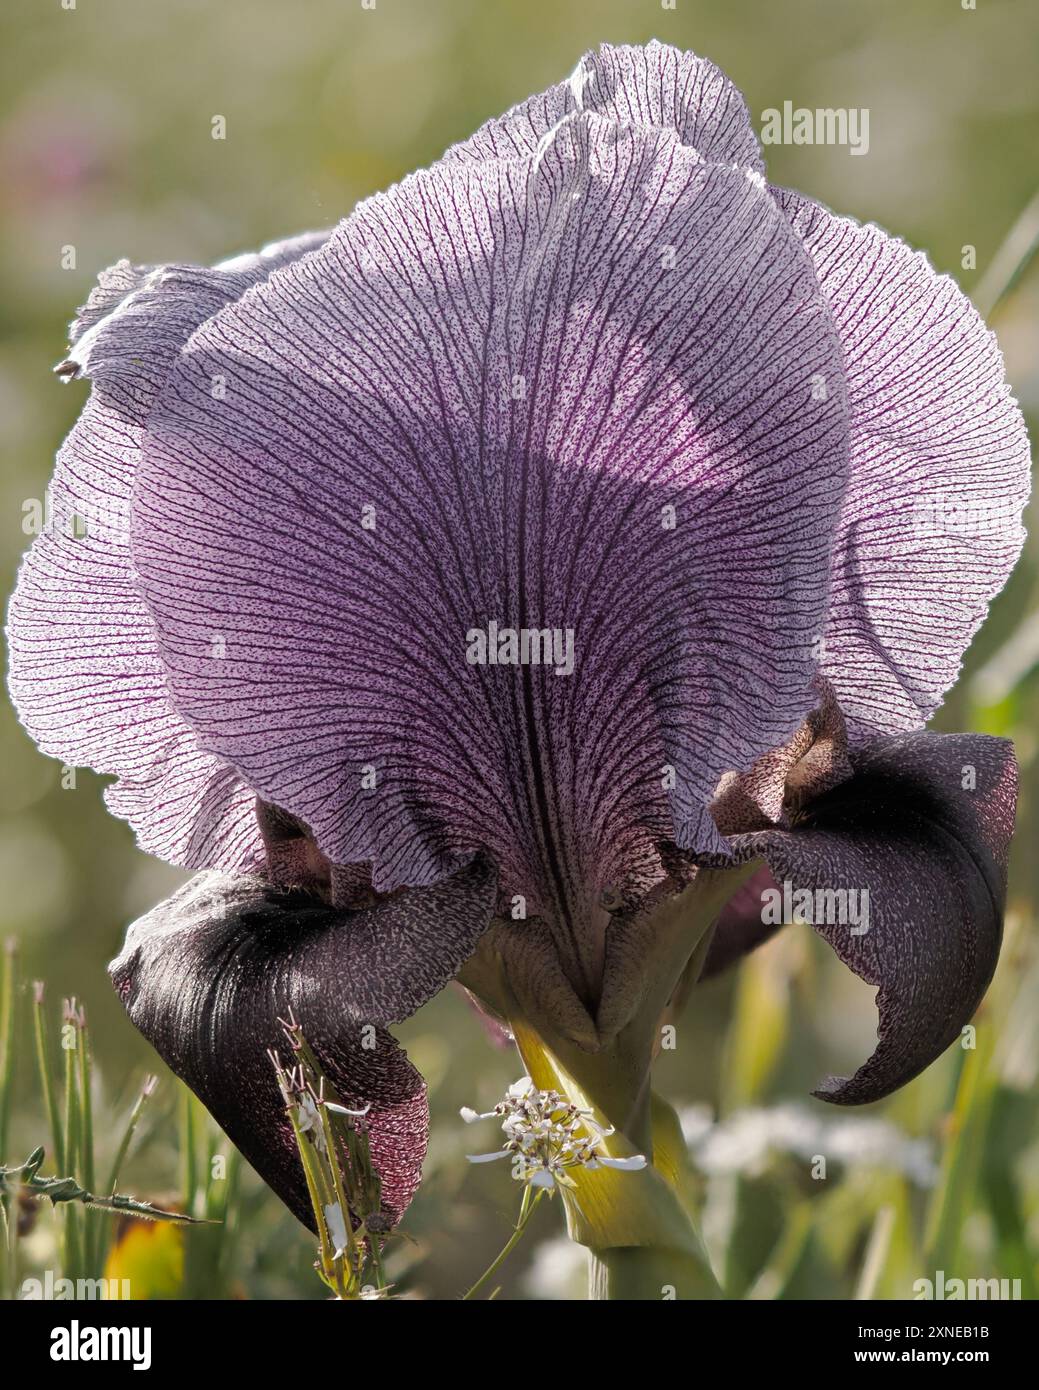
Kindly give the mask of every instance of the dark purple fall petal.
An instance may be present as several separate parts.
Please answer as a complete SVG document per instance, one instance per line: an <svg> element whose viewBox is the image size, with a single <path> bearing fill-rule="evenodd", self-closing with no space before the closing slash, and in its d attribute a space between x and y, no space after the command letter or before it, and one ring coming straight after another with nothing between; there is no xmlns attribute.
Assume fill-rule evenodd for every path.
<svg viewBox="0 0 1039 1390"><path fill-rule="evenodd" d="M133 824L142 848L189 867L249 867L260 853L253 808L255 798L230 768L200 750L194 736L170 704L150 618L131 571L129 530L132 489L139 456L142 424L179 351L196 326L274 270L320 245L327 233L292 239L209 270L192 266L134 267L125 261L107 271L73 324L70 363L94 384L86 408L60 450L48 497L50 521L24 560L9 614L10 688L20 716L44 751L69 763L120 777L105 793L110 810Z"/></svg>
<svg viewBox="0 0 1039 1390"><path fill-rule="evenodd" d="M828 1078L814 1094L839 1104L860 1104L880 1099L916 1076L956 1040L978 1006L994 971L1001 939L1007 852L1013 828L1017 780L1012 746L1005 740L979 735L941 735L924 732L877 741L853 754L854 776L804 807L790 829L776 828L732 836L733 860L764 859L777 884L789 883L791 890L849 890L869 893L869 930L856 935L847 922L811 923L844 962L867 983L878 986L878 1046L869 1060L850 1078ZM718 952L732 958L741 945L754 946L771 931L755 927L753 907L746 896L732 906L718 941ZM761 883L756 922L762 919Z"/></svg>
<svg viewBox="0 0 1039 1390"><path fill-rule="evenodd" d="M130 927L122 952L109 969L132 1022L199 1097L256 1170L304 1223L313 1223L304 1177L267 1051L285 1045L278 1020L294 1015L340 1099L353 1109L366 1105L373 1163L382 1180L384 1207L398 1221L419 1182L429 1120L424 1083L384 1025L402 1021L449 982L488 924L496 897L496 877L487 862L477 860L447 881L424 891L406 890L357 912L333 908L308 893L279 891L257 877L204 872Z"/></svg>
<svg viewBox="0 0 1039 1390"><path fill-rule="evenodd" d="M723 779L711 809L718 828L728 836L790 824L790 813L853 775L848 753L846 726L832 687L824 680L819 681L819 703L790 740L765 754L745 772L729 774ZM779 926L762 921L762 891L776 887L771 871L765 864L731 896L716 923L699 979L704 980L722 971L773 935Z"/></svg>

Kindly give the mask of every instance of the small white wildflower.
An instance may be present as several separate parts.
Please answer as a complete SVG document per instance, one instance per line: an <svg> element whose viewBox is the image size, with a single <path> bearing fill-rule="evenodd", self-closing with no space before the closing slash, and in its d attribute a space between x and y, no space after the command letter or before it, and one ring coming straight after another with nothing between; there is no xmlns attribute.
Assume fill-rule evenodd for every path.
<svg viewBox="0 0 1039 1390"><path fill-rule="evenodd" d="M558 1092L537 1090L529 1077L523 1077L509 1088L504 1098L492 1111L480 1113L465 1106L460 1113L465 1123L500 1116L505 1137L504 1147L492 1153L467 1156L471 1163L485 1163L501 1158L518 1157L514 1172L516 1178L534 1187L548 1189L574 1187L570 1170L581 1167L593 1170L601 1166L624 1171L636 1171L647 1166L646 1156L637 1155L615 1158L604 1152L604 1141L615 1132L613 1128L605 1128L594 1119L590 1110L578 1107Z"/></svg>
<svg viewBox="0 0 1039 1390"><path fill-rule="evenodd" d="M361 1110L352 1110L340 1104L329 1101L317 1101L309 1091L303 1091L297 1109L297 1122L301 1131L308 1137L320 1154L327 1155L327 1146L324 1127L319 1107L324 1106L328 1111L351 1118L362 1118L370 1108L368 1104Z"/></svg>

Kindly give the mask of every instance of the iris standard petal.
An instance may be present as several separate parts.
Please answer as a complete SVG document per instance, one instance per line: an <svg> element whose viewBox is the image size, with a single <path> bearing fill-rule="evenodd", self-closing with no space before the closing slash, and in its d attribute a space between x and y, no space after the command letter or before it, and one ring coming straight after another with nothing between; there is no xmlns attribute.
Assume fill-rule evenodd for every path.
<svg viewBox="0 0 1039 1390"><path fill-rule="evenodd" d="M838 326L845 355L853 430L852 474L834 558L834 605L824 634L821 668L836 684L854 741L920 725L930 717L959 670L960 658L1019 555L1024 535L1019 516L1029 492L1029 449L1024 422L1008 388L996 341L951 277L936 274L925 257L878 228L843 218L791 191L773 193L807 248ZM762 169L756 138L738 90L711 63L656 42L644 47L603 48L582 58L572 77L488 123L446 157L476 158L530 151L563 114L592 108L621 120L673 129L706 159Z"/></svg>
<svg viewBox="0 0 1039 1390"><path fill-rule="evenodd" d="M313 1223L305 1180L267 1051L283 1042L279 1020L294 1016L340 1100L353 1110L369 1106L364 1118L387 1212L398 1221L418 1185L426 1142L428 1115L424 1083L384 1025L404 1020L448 982L485 929L495 903L496 879L488 863L476 860L446 882L423 891L407 890L358 911L337 909L304 892L283 892L252 876L205 872L130 927L122 952L109 969L130 1018L168 1064L192 1088L254 1168L304 1223Z"/></svg>
<svg viewBox="0 0 1039 1390"><path fill-rule="evenodd" d="M742 165L762 173L764 163L743 97L736 86L712 62L655 40L644 46L616 46L605 44L583 56L570 77L484 124L472 137L448 149L445 159L507 158L533 153L542 139L564 116L580 110L593 111L621 123L672 129L707 162Z"/></svg>
<svg viewBox="0 0 1039 1390"><path fill-rule="evenodd" d="M925 256L873 225L862 226L794 193L778 190L775 196L811 256L841 339L851 415L851 474L834 553L833 593L821 667L834 686L853 742L922 725L936 709L958 673L961 656L1014 565L1025 538L1020 516L1030 487L1029 445L1023 419L1005 379L1003 361L995 338L951 277L937 274Z"/></svg>
<svg viewBox="0 0 1039 1390"><path fill-rule="evenodd" d="M858 1104L880 1099L916 1076L957 1039L979 1004L994 970L1001 940L1008 846L1013 830L1017 780L1013 750L1008 741L981 735L943 735L921 732L877 741L853 753L854 776L802 807L790 829L774 828L731 837L736 862L764 859L781 890L857 976L878 987L878 1048L851 1078L828 1077L815 1094L839 1104ZM744 930L753 921L751 912L740 913Z"/></svg>
<svg viewBox="0 0 1039 1390"><path fill-rule="evenodd" d="M735 167L704 164L669 132L638 130L586 113L566 118L533 157L441 164L364 203L323 249L253 290L195 334L152 413L135 506L135 562L157 625L175 701L208 749L229 760L262 795L300 816L333 862L372 861L376 888L435 881L475 846L493 855L508 891L528 895L527 913L581 917L608 884L622 888L648 866L661 833L702 848L721 845L707 808L720 775L786 738L811 706L812 642L825 611L830 528L845 486L846 440L837 345L805 253L758 179ZM546 663L472 661L472 640L496 629L572 636L571 665L558 644ZM816 373L838 384L826 401L812 398ZM221 400L209 388L215 375L229 382Z"/></svg>
<svg viewBox="0 0 1039 1390"><path fill-rule="evenodd" d="M262 278L322 243L324 232L278 244L213 270L190 266L139 267L123 262L106 272L72 326L73 349L62 374L91 376L94 387L83 413L61 449L49 491L47 523L23 563L9 613L10 689L21 719L43 750L67 763L120 777L105 793L110 810L130 821L143 848L185 866L241 867L252 863L258 851L252 794L229 768L204 752L169 703L150 618L132 578L129 549L129 517L142 423L178 352L196 326Z"/></svg>

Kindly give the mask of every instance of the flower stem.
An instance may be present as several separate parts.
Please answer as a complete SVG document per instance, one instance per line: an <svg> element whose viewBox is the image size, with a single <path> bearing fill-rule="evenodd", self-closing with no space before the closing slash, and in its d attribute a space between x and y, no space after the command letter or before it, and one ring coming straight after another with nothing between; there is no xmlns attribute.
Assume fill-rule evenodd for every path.
<svg viewBox="0 0 1039 1390"><path fill-rule="evenodd" d="M18 957L16 940L10 939L4 943L0 973L0 1161L6 1160L9 1125L12 1107L15 1069L15 1047L17 1032Z"/></svg>
<svg viewBox="0 0 1039 1390"><path fill-rule="evenodd" d="M512 1235L496 1258L488 1268L463 1296L462 1302L472 1299L481 1288L503 1263L521 1239L534 1211L546 1190L542 1188L535 1190L528 1184L525 1186L518 1219Z"/></svg>
<svg viewBox="0 0 1039 1390"><path fill-rule="evenodd" d="M611 1156L624 1157L638 1150L651 1159L651 1166L640 1172L624 1172L606 1168L574 1171L574 1194L564 1193L569 1235L591 1251L590 1297L594 1299L685 1300L716 1299L721 1296L684 1190L686 1153L675 1111L648 1091L648 1069L639 1068L640 1040L635 1039L635 1056L626 1053L623 1037L616 1046L591 1055L554 1038L550 1044L521 1023L514 1023L517 1042L535 1084L542 1089L556 1089L582 1107L591 1108L597 1121L616 1130L604 1143Z"/></svg>
<svg viewBox="0 0 1039 1390"><path fill-rule="evenodd" d="M706 1263L675 1249L650 1246L625 1246L590 1252L589 1298L593 1300L658 1301L715 1300L721 1296L718 1285Z"/></svg>
<svg viewBox="0 0 1039 1390"><path fill-rule="evenodd" d="M80 1148L79 1071L76 1053L79 1041L75 1021L75 1000L66 1000L64 1004L62 1039L65 1067L65 1106L64 1153L67 1172L74 1178L78 1178L82 1171ZM81 1276L82 1255L81 1222L82 1213L76 1204L70 1202L65 1214L64 1275L74 1280Z"/></svg>

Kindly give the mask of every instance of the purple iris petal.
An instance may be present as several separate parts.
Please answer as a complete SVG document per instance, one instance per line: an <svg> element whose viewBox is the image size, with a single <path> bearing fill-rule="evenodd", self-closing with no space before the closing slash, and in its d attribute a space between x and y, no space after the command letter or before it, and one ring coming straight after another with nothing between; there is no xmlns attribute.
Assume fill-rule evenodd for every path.
<svg viewBox="0 0 1039 1390"><path fill-rule="evenodd" d="M777 889L774 876L767 864L762 864L735 892L724 907L716 923L699 979L703 981L725 971L751 951L773 936L782 924L763 920L763 894Z"/></svg>
<svg viewBox="0 0 1039 1390"><path fill-rule="evenodd" d="M408 890L368 907L352 910L328 905L312 892L278 890L260 878L206 871L129 928L123 950L109 971L132 1020L175 1071L191 1086L264 1179L305 1223L312 1224L311 1207L290 1126L267 1053L279 1040L279 1020L296 1015L323 1071L346 1106L369 1109L365 1118L386 1212L396 1223L418 1185L426 1143L428 1112L423 1080L383 1025L403 1021L445 985L474 946L494 909L495 875L485 861L476 861L447 881L424 891Z"/></svg>
<svg viewBox="0 0 1039 1390"><path fill-rule="evenodd" d="M483 125L471 138L450 148L444 159L510 158L535 152L542 139L563 117L576 111L592 111L622 124L675 130L684 145L692 147L704 161L722 164L738 164L763 174L764 165L743 97L736 86L712 62L655 40L644 47L602 45L599 50L584 55L569 78Z"/></svg>
<svg viewBox="0 0 1039 1390"><path fill-rule="evenodd" d="M1008 847L1013 831L1017 778L1012 746L1005 740L979 735L943 735L922 732L876 741L853 754L853 776L812 800L792 818L790 826L734 835L730 841L736 862L761 858L796 907L799 892L812 895L808 921L854 972L878 989L879 1028L877 1049L850 1079L829 1077L815 1094L836 1103L855 1104L877 1100L913 1078L954 1042L980 1002L994 970L1001 940ZM762 878L747 884L720 924L715 969L771 933L763 923L771 884Z"/></svg>
<svg viewBox="0 0 1039 1390"><path fill-rule="evenodd" d="M136 496L134 556L177 704L208 750L231 762L251 786L307 823L330 860L371 860L376 889L435 881L476 846L496 859L506 891L527 895L528 908L577 933L605 886L653 876L653 838L665 832L690 848L721 845L706 809L720 776L784 738L811 706L812 639L824 619L830 536L845 481L846 438L838 349L807 258L761 183L735 167L704 164L669 132L623 128L594 114L568 116L534 157L442 164L365 203L321 251L267 281L194 334L151 414ZM467 633L492 627L573 633L574 668L467 665ZM829 400L812 401L810 381L819 372L836 384Z"/></svg>
<svg viewBox="0 0 1039 1390"><path fill-rule="evenodd" d="M933 270L925 256L877 228L839 217L798 194L778 190L776 198L811 256L841 338L851 413L852 469L833 560L833 592L821 666L835 688L853 741L896 730L917 728L932 715L958 674L960 657L1020 554L1024 534L1020 516L1030 488L1030 450L1024 422L1009 389L996 340L956 284Z"/></svg>
<svg viewBox="0 0 1039 1390"><path fill-rule="evenodd" d="M24 561L9 615L12 695L21 717L44 751L68 762L120 777L105 793L110 810L132 822L142 848L188 866L244 867L254 862L260 849L253 810L255 796L226 764L201 751L190 729L171 707L149 615L131 570L129 537L131 496L144 421L179 351L196 326L269 273L322 243L325 233L286 241L213 270L189 266L133 267L124 261L107 272L74 323L70 365L94 381L91 397L60 453L48 496L50 521Z"/></svg>
<svg viewBox="0 0 1039 1390"><path fill-rule="evenodd" d="M776 189L773 195L808 250L841 339L851 424L851 478L833 558L833 602L825 631L820 633L821 668L836 685L853 740L923 725L956 678L962 653L1020 554L1024 536L1020 518L1030 487L1029 446L1024 422L1007 385L997 342L953 280L934 271L925 256L874 226L839 217L799 194ZM706 160L762 169L760 154L741 96L724 74L704 60L655 42L643 49L606 46L582 59L572 77L486 125L447 157L503 156L534 149L563 114L576 109L598 110L619 121L674 130Z"/></svg>

